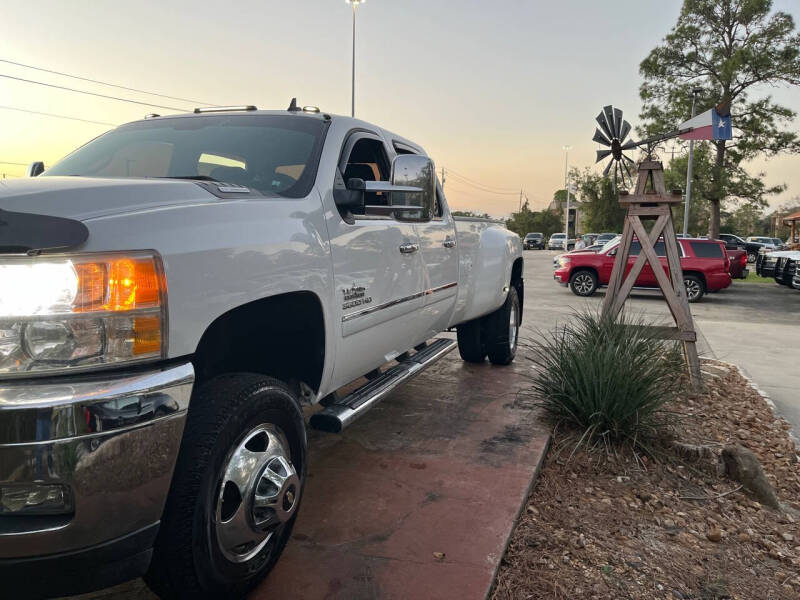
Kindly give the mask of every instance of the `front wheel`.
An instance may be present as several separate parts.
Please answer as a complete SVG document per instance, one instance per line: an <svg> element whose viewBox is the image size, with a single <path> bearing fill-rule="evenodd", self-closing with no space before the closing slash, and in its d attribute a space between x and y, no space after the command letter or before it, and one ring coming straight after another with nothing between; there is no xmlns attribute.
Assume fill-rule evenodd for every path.
<svg viewBox="0 0 800 600"><path fill-rule="evenodd" d="M758 257L756 253L754 252L748 252L747 255L747 262L751 264L755 263Z"/></svg>
<svg viewBox="0 0 800 600"><path fill-rule="evenodd" d="M688 301L691 303L699 301L702 298L706 291L704 283L699 277L689 274L691 275L684 275L684 284L686 288Z"/></svg>
<svg viewBox="0 0 800 600"><path fill-rule="evenodd" d="M304 420L295 395L284 383L256 374L233 374L219 376L201 385L193 397L177 464L146 582L160 597L170 599L205 599L243 596L271 570L281 554L293 527L302 493L305 471L306 438Z"/></svg>
<svg viewBox="0 0 800 600"><path fill-rule="evenodd" d="M579 270L572 274L569 281L569 287L574 294L583 297L587 297L593 295L597 289L598 283L597 277L592 271L586 270Z"/></svg>

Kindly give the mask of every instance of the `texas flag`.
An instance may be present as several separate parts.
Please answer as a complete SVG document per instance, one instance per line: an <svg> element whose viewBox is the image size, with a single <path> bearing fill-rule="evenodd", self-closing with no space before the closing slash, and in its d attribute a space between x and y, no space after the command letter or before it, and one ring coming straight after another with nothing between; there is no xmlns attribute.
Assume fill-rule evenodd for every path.
<svg viewBox="0 0 800 600"><path fill-rule="evenodd" d="M731 118L729 106L721 104L716 107L709 110L681 124L678 128L681 132L679 138L686 140L728 140L732 139L732 133Z"/></svg>

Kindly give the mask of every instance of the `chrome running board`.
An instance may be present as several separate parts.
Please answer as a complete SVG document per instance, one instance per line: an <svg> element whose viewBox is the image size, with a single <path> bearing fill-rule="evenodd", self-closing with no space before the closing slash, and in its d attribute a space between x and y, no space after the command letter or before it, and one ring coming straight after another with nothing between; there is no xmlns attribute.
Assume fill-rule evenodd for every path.
<svg viewBox="0 0 800 600"><path fill-rule="evenodd" d="M386 397L396 387L414 377L446 355L457 346L457 341L449 339L439 338L429 343L425 348L421 349L346 396L327 405L327 407L311 416L310 421L311 426L319 430L337 433L341 431Z"/></svg>

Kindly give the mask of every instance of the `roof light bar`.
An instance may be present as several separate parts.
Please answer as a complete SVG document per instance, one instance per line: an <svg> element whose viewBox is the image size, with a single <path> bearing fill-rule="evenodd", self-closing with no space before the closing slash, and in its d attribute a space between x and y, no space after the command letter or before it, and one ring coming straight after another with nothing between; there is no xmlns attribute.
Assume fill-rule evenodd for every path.
<svg viewBox="0 0 800 600"><path fill-rule="evenodd" d="M253 105L244 105L240 106L232 106L210 107L205 107L195 108L193 112L197 114L205 113L222 112L255 111L257 107Z"/></svg>

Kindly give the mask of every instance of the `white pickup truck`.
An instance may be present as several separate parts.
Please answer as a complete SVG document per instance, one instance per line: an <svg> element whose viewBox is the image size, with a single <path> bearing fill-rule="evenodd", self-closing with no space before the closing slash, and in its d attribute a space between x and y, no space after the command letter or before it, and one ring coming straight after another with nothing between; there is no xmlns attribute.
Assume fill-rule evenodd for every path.
<svg viewBox="0 0 800 600"><path fill-rule="evenodd" d="M514 359L523 304L522 249L519 237L491 221L452 218L432 162L418 145L366 122L295 106L286 111L259 111L251 106L196 110L194 114L148 118L119 127L95 139L36 177L0 181L0 579L4 596L16 598L74 594L140 576L164 599L240 597L271 570L289 537L303 490L306 463L305 405L313 426L336 433L400 385L455 347L456 341L435 334L456 327L458 348L464 360L506 365ZM363 384L345 395L336 391L356 380Z"/></svg>

